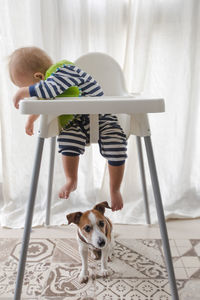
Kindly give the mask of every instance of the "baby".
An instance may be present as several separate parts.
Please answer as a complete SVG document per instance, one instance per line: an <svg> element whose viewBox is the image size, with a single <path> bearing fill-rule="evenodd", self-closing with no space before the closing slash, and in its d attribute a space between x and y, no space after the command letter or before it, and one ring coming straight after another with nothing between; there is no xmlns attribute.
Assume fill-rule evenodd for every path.
<svg viewBox="0 0 200 300"><path fill-rule="evenodd" d="M19 88L13 98L14 106L18 108L20 99L34 96L45 99L54 98L64 93L69 88L73 86L79 87L82 97L103 96L103 92L101 88L94 78L73 64L63 64L45 80L46 74L53 63L52 59L41 49L34 47L24 47L14 51L10 57L9 66L9 71L12 82ZM99 114L99 144L100 152L108 161L108 165L110 180L110 189L111 205L113 212L123 208L123 201L120 189L121 183L123 178L127 147L126 137L122 129L119 124L116 116L108 114ZM85 147L89 142L89 115L74 115L72 119L63 127L58 137L59 147L59 151L62 155L62 159L64 171L66 178L66 182L59 192L59 198L68 198L71 192L75 190L77 186L79 158L79 155L84 153ZM29 115L26 125L26 133L33 136L34 125L34 121L40 116L36 115Z"/></svg>

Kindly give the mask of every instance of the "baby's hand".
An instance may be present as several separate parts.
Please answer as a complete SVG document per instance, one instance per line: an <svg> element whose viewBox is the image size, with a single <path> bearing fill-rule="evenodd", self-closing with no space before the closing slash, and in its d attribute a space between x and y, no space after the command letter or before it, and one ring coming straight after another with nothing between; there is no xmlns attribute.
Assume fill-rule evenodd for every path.
<svg viewBox="0 0 200 300"><path fill-rule="evenodd" d="M26 134L31 136L35 133L33 131L34 129L34 123L29 121L27 121L25 128Z"/></svg>
<svg viewBox="0 0 200 300"><path fill-rule="evenodd" d="M29 88L30 87L23 87L19 89L13 98L13 101L15 108L19 109L17 108L19 108L19 104L20 100L26 98L26 97L30 97Z"/></svg>

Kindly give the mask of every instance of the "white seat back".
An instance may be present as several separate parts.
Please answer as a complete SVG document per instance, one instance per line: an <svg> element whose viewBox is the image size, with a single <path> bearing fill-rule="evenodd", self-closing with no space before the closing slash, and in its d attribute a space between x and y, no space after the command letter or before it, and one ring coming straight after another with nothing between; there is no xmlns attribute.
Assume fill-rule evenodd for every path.
<svg viewBox="0 0 200 300"><path fill-rule="evenodd" d="M101 86L105 96L124 96L128 94L126 89L124 77L122 70L120 66L113 58L106 54L97 52L89 53L78 58L75 63L80 68L85 71L93 77ZM130 133L130 116L122 114L117 115L120 124L128 137Z"/></svg>
<svg viewBox="0 0 200 300"><path fill-rule="evenodd" d="M96 52L94 53L90 53L82 56L76 60L75 65L76 65L88 73L99 83L103 90L106 96L120 96L127 95L123 73L119 65L113 58L108 55L101 53Z"/></svg>

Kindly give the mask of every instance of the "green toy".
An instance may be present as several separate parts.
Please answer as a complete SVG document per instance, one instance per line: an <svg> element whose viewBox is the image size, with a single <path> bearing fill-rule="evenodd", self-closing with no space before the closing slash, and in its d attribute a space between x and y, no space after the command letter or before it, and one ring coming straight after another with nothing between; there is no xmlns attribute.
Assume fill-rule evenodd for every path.
<svg viewBox="0 0 200 300"><path fill-rule="evenodd" d="M62 60L53 65L46 71L45 76L45 80L53 74L58 69L64 65L75 65L71 62L66 60ZM80 91L78 87L77 86L74 86L70 87L63 93L57 96L56 98L59 97L80 97ZM59 121L59 124L62 129L67 123L73 119L73 115L62 115L58 117Z"/></svg>

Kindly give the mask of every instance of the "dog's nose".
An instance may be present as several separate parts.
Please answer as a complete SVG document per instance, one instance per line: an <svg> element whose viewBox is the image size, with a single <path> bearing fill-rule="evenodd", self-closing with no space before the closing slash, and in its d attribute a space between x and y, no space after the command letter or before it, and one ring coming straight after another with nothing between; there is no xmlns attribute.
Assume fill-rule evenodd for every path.
<svg viewBox="0 0 200 300"><path fill-rule="evenodd" d="M105 240L103 238L99 238L98 242L98 246L101 248L105 246Z"/></svg>

